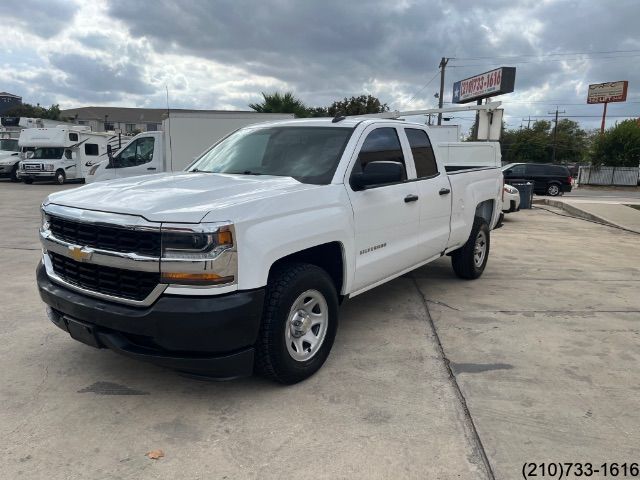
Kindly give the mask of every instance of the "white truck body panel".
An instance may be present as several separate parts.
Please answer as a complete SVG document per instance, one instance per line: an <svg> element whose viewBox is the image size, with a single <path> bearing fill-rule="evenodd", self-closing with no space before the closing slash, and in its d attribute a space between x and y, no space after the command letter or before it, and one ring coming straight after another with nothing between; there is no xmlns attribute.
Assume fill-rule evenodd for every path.
<svg viewBox="0 0 640 480"><path fill-rule="evenodd" d="M438 155L445 166L458 168L465 167L471 168L484 167L501 168L501 159L500 146L498 142L439 142L434 144L438 151Z"/></svg>
<svg viewBox="0 0 640 480"><path fill-rule="evenodd" d="M74 208L144 217L146 221L162 223L232 222L235 229L238 257L238 279L233 286L198 288L169 285L167 292L193 295L218 294L264 287L271 267L278 260L293 253L330 242L339 242L342 251L344 274L341 294L354 296L461 246L467 241L476 215L482 214L492 229L497 223L501 206L502 174L499 168L491 166L496 160L495 146L487 143L472 143L462 146L447 144L447 166L441 157L442 147L434 149L439 173L435 177L417 181L411 150L403 128L428 129L423 125L387 120L354 120L341 121L337 126L353 126L354 130L344 150L332 180L328 185L305 184L289 177L256 176L204 173L167 173L146 178L137 177L96 184L50 195L48 202ZM368 132L381 127L395 127L401 140L408 176L407 182L363 191L354 191L349 184L349 175ZM266 124L276 126L332 126L327 120L309 119ZM409 204L404 199L408 195L417 195L421 200ZM469 170L470 163L487 163L482 168ZM444 194L438 193L443 189L451 191ZM460 170L447 174L451 168Z"/></svg>
<svg viewBox="0 0 640 480"><path fill-rule="evenodd" d="M87 179L87 183L165 172L177 172L183 170L212 145L233 131L252 124L273 120L293 119L293 114L274 114L251 112L220 111L221 112L172 112L162 121L162 131L141 133L134 137L122 147L120 155L135 142L153 138L153 152L151 157L135 162L122 162L116 157L111 164L106 160L90 173Z"/></svg>

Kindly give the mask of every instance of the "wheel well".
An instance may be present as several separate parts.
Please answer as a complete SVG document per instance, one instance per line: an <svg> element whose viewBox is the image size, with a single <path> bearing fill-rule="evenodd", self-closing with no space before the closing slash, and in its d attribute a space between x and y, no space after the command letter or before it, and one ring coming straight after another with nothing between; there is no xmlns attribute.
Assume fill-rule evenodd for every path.
<svg viewBox="0 0 640 480"><path fill-rule="evenodd" d="M488 225L491 225L491 222L494 210L494 200L486 200L479 203L476 208L475 215L476 216L484 219Z"/></svg>
<svg viewBox="0 0 640 480"><path fill-rule="evenodd" d="M325 270L333 280L336 290L339 296L342 289L344 274L344 266L342 245L338 242L331 242L306 249L286 256L276 261L270 268L269 276L274 268L285 263L299 262L313 264Z"/></svg>

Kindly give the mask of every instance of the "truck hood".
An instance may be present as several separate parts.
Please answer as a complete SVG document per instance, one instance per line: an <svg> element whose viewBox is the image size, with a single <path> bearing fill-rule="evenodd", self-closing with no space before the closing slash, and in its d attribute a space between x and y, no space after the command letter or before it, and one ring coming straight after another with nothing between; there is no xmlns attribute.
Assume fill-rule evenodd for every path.
<svg viewBox="0 0 640 480"><path fill-rule="evenodd" d="M318 188L318 185L304 184L290 177L233 175L229 174L195 173L182 172L150 175L95 183L79 188L51 194L48 199L49 203L82 209L141 216L150 221L156 222L187 223L199 223L210 211L223 210L229 207L289 193ZM229 218L219 218L220 221L233 220Z"/></svg>
<svg viewBox="0 0 640 480"><path fill-rule="evenodd" d="M4 165L7 164L12 164L19 160L19 157L18 152L15 152L0 150L0 164Z"/></svg>

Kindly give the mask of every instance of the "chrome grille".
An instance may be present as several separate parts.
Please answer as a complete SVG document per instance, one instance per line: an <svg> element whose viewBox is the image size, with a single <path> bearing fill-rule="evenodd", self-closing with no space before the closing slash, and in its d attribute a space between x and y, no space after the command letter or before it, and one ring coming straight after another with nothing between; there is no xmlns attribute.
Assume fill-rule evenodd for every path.
<svg viewBox="0 0 640 480"><path fill-rule="evenodd" d="M141 301L148 297L160 281L160 273L144 272L109 267L100 265L78 262L70 258L49 251L49 255L54 272L64 281L82 288L103 294L132 300Z"/></svg>

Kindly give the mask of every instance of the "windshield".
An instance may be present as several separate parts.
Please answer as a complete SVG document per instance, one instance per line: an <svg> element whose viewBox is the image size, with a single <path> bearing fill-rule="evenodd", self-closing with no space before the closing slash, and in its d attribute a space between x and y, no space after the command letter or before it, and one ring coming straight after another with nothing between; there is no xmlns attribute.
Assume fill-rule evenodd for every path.
<svg viewBox="0 0 640 480"><path fill-rule="evenodd" d="M252 175L268 175L292 177L303 183L326 184L330 182L337 167L340 157L353 130L349 127L283 127L248 128L237 131L210 149L189 167L188 171Z"/></svg>
<svg viewBox="0 0 640 480"><path fill-rule="evenodd" d="M18 143L18 139L0 139L0 150L10 151L17 152L19 151Z"/></svg>
<svg viewBox="0 0 640 480"><path fill-rule="evenodd" d="M42 148L34 148L33 152L33 156L29 157L32 159L59 159L63 157L64 148L60 147L46 147Z"/></svg>

